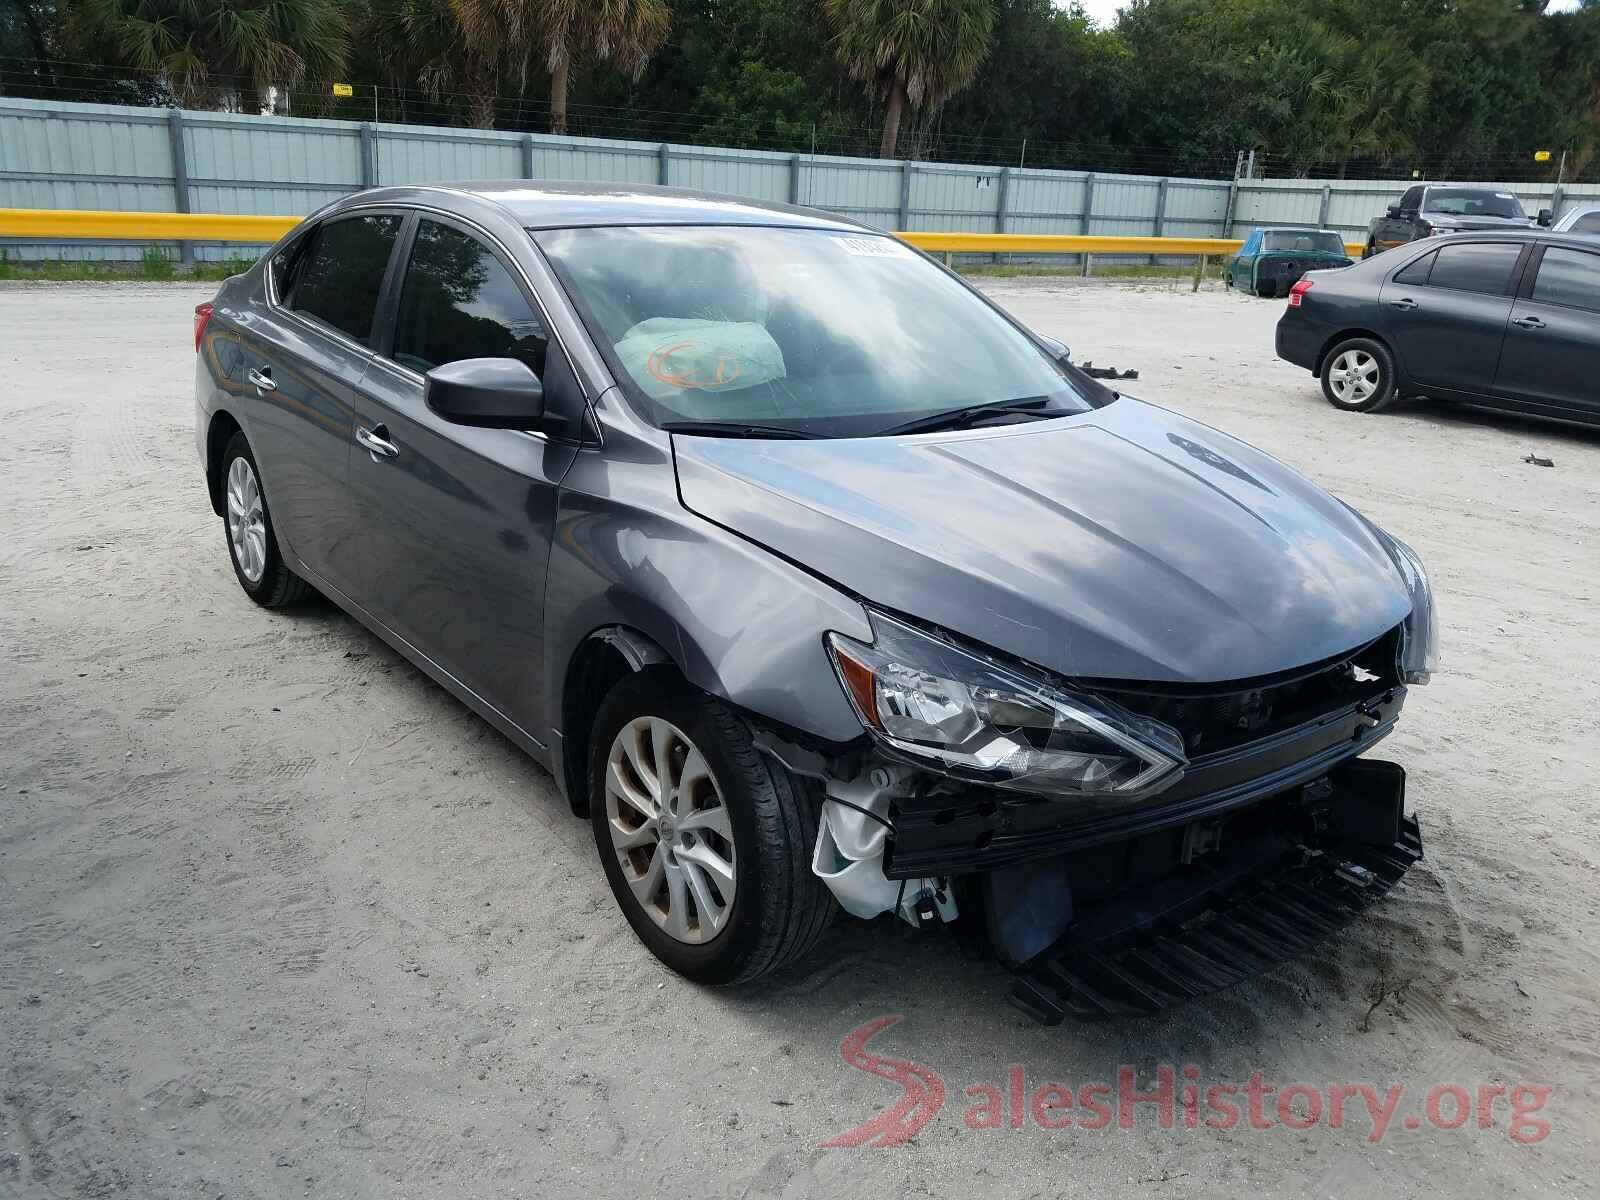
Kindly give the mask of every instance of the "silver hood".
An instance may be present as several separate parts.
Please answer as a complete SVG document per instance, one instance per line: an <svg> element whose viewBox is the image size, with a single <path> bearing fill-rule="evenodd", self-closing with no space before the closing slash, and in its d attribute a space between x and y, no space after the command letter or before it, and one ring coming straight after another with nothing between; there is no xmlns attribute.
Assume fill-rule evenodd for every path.
<svg viewBox="0 0 1600 1200"><path fill-rule="evenodd" d="M680 495L687 508L803 566L862 598L1067 676L1105 680L1216 682L1255 677L1315 662L1356 648L1392 629L1411 611L1407 589L1384 548L1363 521L1296 471L1214 429L1127 397L1087 414L1019 425L902 437L781 441L674 436Z"/></svg>

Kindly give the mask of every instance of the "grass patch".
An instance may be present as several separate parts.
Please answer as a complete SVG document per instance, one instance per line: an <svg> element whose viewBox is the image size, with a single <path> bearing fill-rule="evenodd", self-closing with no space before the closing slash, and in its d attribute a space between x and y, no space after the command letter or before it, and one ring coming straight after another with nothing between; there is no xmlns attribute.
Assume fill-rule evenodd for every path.
<svg viewBox="0 0 1600 1200"><path fill-rule="evenodd" d="M103 282L126 281L149 282L193 282L220 281L249 269L256 258L237 257L215 262L197 262L186 272L169 252L160 247L148 246L138 261L17 261L0 249L0 280L60 282Z"/></svg>
<svg viewBox="0 0 1600 1200"><path fill-rule="evenodd" d="M990 278L1081 277L1082 269L1079 264L1065 262L1058 264L959 264L954 268L964 276ZM1090 279L1139 279L1192 280L1194 272L1192 257L1187 265L1102 265L1098 262L1092 263ZM1205 272L1208 279L1216 278L1223 260L1220 256L1207 256Z"/></svg>

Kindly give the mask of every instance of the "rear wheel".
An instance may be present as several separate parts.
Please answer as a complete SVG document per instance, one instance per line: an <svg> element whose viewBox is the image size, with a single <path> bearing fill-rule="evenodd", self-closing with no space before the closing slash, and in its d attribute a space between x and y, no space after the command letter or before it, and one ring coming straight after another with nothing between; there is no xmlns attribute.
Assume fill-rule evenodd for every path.
<svg viewBox="0 0 1600 1200"><path fill-rule="evenodd" d="M250 598L264 607L280 607L296 602L308 593L308 585L285 566L280 552L257 465L244 433L235 433L224 450L222 469L225 531L229 554L239 584Z"/></svg>
<svg viewBox="0 0 1600 1200"><path fill-rule="evenodd" d="M821 806L813 791L755 748L748 724L729 707L689 687L668 670L652 669L624 678L603 701L591 738L588 797L595 841L613 894L639 939L666 965L698 983L727 984L749 981L790 963L815 945L832 913L832 898L809 867Z"/></svg>
<svg viewBox="0 0 1600 1200"><path fill-rule="evenodd" d="M1392 356L1385 346L1371 339L1357 338L1337 344L1325 357L1321 373L1322 387L1326 399L1337 408L1358 412L1373 412L1382 408L1393 398L1395 387L1395 371Z"/></svg>

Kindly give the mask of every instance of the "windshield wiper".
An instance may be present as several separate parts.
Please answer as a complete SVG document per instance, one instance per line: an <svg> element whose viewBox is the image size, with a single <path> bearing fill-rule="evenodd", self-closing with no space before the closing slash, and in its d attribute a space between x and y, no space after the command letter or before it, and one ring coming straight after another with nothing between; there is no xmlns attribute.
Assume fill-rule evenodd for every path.
<svg viewBox="0 0 1600 1200"><path fill-rule="evenodd" d="M1016 414L1039 415L1038 410L1052 403L1052 397L1045 396L1029 399L972 405L945 411L918 418L880 430L876 436L898 435L966 427L983 418Z"/></svg>
<svg viewBox="0 0 1600 1200"><path fill-rule="evenodd" d="M668 432L691 435L722 437L780 439L816 439L823 435L789 427L750 423L719 421L668 421L660 424L660 428Z"/></svg>

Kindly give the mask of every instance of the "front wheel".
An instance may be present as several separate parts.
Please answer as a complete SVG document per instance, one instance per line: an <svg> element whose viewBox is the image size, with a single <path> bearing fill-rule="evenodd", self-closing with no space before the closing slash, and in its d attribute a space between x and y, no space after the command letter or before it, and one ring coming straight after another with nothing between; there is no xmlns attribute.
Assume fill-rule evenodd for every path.
<svg viewBox="0 0 1600 1200"><path fill-rule="evenodd" d="M657 667L624 678L605 699L593 726L589 767L589 805L596 845L614 896L640 941L663 963L697 983L728 984L750 981L792 962L816 945L834 908L831 896L809 868L821 807L812 790L755 747L748 724L728 706L691 688L669 671Z"/></svg>
<svg viewBox="0 0 1600 1200"><path fill-rule="evenodd" d="M1321 375L1322 387L1326 399L1338 409L1357 412L1374 412L1385 406L1393 397L1395 389L1395 370L1392 356L1385 346L1371 339L1355 338L1336 345L1324 359Z"/></svg>

